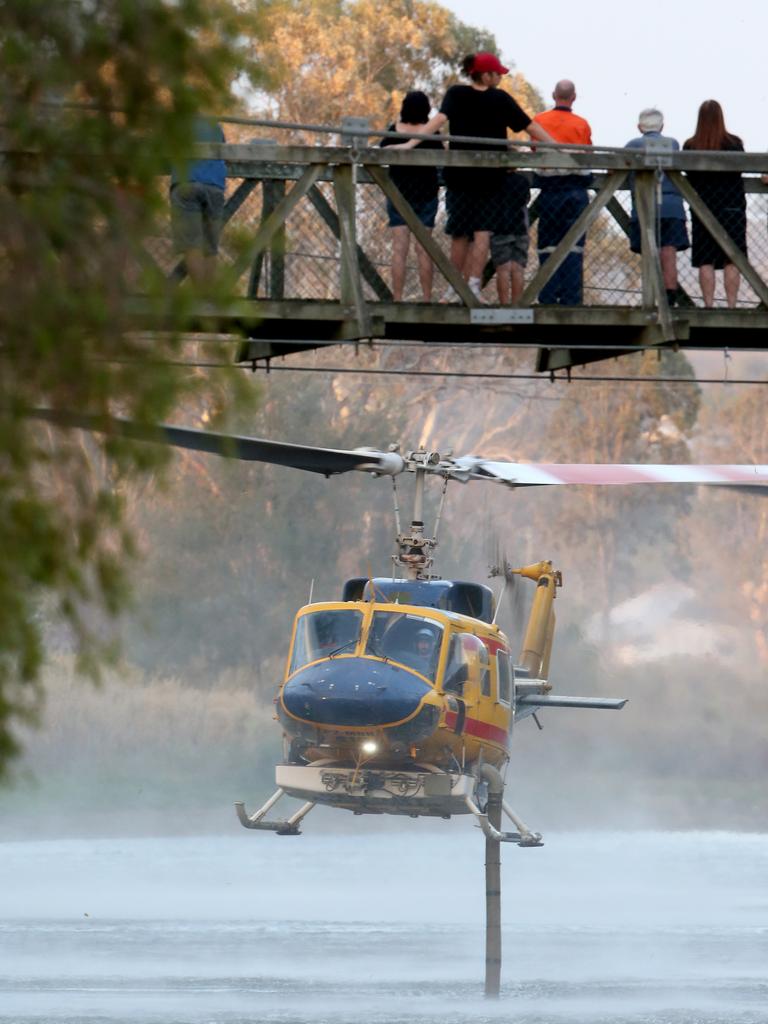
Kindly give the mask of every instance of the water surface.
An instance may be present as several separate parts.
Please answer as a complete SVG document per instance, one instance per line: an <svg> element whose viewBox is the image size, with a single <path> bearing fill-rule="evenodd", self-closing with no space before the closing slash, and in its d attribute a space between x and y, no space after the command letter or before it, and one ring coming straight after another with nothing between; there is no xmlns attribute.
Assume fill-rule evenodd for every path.
<svg viewBox="0 0 768 1024"><path fill-rule="evenodd" d="M413 827L333 836L308 833L298 838L244 832L222 837L7 842L0 846L0 1022L130 1022L141 1024L267 1022L271 1024L357 1024L361 1021L438 1024L491 1021L639 1024L768 1024L768 836L715 833L559 834L538 850L503 849L504 962L502 1000L491 1005L482 1000L484 924L483 841L467 822L452 822L440 828Z"/></svg>

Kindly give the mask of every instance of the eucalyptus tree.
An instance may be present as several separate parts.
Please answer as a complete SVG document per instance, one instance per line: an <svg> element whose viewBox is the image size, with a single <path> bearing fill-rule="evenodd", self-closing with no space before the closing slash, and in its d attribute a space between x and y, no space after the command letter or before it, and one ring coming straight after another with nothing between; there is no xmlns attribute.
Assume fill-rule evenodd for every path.
<svg viewBox="0 0 768 1024"><path fill-rule="evenodd" d="M129 595L126 568L136 548L121 500L121 482L147 473L163 462L162 450L47 430L25 417L30 408L42 406L88 411L106 417L117 411L144 422L168 418L185 396L206 384L167 365L177 352L188 295L169 291L166 270L148 255L146 240L167 237L167 180L169 168L192 154L194 116L231 108L231 89L240 76L253 74L242 41L259 33L258 21L224 0L90 0L0 0L0 459L0 779L18 748L17 723L34 719L42 705L40 674L47 624L58 619L65 642L78 651L81 667L94 675L112 652L104 622L124 607ZM148 311L162 317L164 333L140 334L132 317L131 296L142 292Z"/></svg>

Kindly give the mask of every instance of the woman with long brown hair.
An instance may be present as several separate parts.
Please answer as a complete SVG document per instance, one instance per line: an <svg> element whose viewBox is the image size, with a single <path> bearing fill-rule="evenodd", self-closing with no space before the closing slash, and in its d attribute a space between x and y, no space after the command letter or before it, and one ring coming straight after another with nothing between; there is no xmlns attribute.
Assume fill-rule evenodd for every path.
<svg viewBox="0 0 768 1024"><path fill-rule="evenodd" d="M708 208L741 251L747 255L746 228L746 204L743 182L740 172L710 172L689 172L688 178ZM701 288L705 307L714 306L715 282L715 271L722 268L727 303L730 308L735 307L741 278L738 270L692 210L692 265L698 268ZM707 100L700 105L695 134L684 143L683 150L728 151L743 151L744 147L741 139L727 131L721 106L716 100Z"/></svg>

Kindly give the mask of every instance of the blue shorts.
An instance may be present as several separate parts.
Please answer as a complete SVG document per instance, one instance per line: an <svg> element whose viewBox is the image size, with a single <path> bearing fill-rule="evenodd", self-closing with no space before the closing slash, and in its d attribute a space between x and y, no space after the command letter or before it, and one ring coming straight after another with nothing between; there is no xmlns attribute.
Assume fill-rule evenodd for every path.
<svg viewBox="0 0 768 1024"><path fill-rule="evenodd" d="M685 220L680 218L660 218L660 229L657 235L657 242L660 247L671 246L680 252L689 248L689 240ZM641 235L638 221L633 219L630 225L630 250L635 253L641 253Z"/></svg>
<svg viewBox="0 0 768 1024"><path fill-rule="evenodd" d="M419 221L426 227L430 229L434 227L436 219L438 207L438 199L437 196L424 202L415 202L411 203L412 208ZM387 199L386 206L390 227L405 226L405 221L396 209L389 199Z"/></svg>

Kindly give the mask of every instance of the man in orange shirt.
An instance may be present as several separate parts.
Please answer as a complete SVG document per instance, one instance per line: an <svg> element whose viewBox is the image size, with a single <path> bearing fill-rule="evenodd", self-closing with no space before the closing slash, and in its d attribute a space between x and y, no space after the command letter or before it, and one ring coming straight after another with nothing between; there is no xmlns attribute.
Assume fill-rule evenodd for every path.
<svg viewBox="0 0 768 1024"><path fill-rule="evenodd" d="M557 245L588 204L587 188L592 182L591 172L586 170L545 169L536 174L535 183L541 189L537 204L539 213L538 226L538 253L540 265L547 260ZM572 107L577 95L574 84L568 80L560 80L553 91L554 108L535 116L534 121L541 125L557 143L592 145L591 128L585 119L573 113ZM543 304L580 305L583 300L583 266L584 236L576 244L539 294L539 301Z"/></svg>

